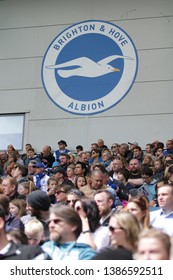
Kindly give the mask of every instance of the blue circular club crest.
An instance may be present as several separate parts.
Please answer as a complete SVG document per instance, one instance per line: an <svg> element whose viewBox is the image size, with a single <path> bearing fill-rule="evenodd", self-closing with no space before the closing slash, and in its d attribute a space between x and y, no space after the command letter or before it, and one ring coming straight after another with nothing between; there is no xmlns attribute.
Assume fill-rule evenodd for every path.
<svg viewBox="0 0 173 280"><path fill-rule="evenodd" d="M42 66L42 80L44 88L48 96L57 106L66 111L73 114L84 115L88 115L97 114L109 109L117 104L124 98L131 88L136 78L138 63L137 51L131 39L124 30L109 22L92 20L78 23L67 28L57 36L49 46L44 56Z"/></svg>

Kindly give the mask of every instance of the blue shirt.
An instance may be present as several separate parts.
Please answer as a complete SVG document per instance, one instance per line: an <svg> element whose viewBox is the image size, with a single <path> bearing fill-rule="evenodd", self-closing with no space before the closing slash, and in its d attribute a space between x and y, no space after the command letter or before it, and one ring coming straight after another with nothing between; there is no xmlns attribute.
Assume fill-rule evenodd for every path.
<svg viewBox="0 0 173 280"><path fill-rule="evenodd" d="M92 249L89 245L82 243L73 242L69 242L62 244L53 241L50 241L46 242L41 246L44 251L50 256L52 260L90 260L96 253L96 251Z"/></svg>
<svg viewBox="0 0 173 280"><path fill-rule="evenodd" d="M150 212L150 223L153 227L161 230L167 233L168 235L173 236L173 211L168 214L165 214L163 210L161 208L158 210Z"/></svg>

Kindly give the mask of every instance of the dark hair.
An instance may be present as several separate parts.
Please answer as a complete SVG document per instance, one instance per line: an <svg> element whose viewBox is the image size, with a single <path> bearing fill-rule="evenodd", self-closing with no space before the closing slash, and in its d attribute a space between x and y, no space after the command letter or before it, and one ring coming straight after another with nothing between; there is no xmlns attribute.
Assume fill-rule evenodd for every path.
<svg viewBox="0 0 173 280"><path fill-rule="evenodd" d="M130 177L130 173L128 169L126 168L120 168L118 171L118 173L122 174L125 178L126 182Z"/></svg>
<svg viewBox="0 0 173 280"><path fill-rule="evenodd" d="M93 232L99 227L99 223L100 219L98 207L94 199L86 198L84 198L80 200L81 202L81 206L82 204L83 209L85 212L88 219L89 225L91 232Z"/></svg>
<svg viewBox="0 0 173 280"><path fill-rule="evenodd" d="M141 173L142 175L146 175L150 177L154 176L153 175L153 170L147 166L144 166L142 169Z"/></svg>
<svg viewBox="0 0 173 280"><path fill-rule="evenodd" d="M82 151L83 151L83 147L80 145L76 146L76 149L78 149Z"/></svg>

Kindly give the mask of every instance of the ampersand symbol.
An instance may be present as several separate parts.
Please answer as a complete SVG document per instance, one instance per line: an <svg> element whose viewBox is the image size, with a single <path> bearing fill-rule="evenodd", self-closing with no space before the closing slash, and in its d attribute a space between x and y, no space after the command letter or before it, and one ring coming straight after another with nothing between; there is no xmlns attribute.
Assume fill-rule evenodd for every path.
<svg viewBox="0 0 173 280"><path fill-rule="evenodd" d="M103 24L100 29L100 31L104 31L103 32L105 31L105 26Z"/></svg>

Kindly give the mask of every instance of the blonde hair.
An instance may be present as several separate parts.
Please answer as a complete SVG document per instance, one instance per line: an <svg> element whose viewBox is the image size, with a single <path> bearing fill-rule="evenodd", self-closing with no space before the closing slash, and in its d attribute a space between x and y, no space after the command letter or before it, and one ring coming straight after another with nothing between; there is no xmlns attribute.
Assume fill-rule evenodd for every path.
<svg viewBox="0 0 173 280"><path fill-rule="evenodd" d="M40 233L44 234L44 228L42 223L37 219L31 219L33 220L29 220L25 225L25 234L35 234Z"/></svg>
<svg viewBox="0 0 173 280"><path fill-rule="evenodd" d="M128 212L123 212L123 211L121 212L113 212L113 215L112 213L111 218L115 218L122 229L124 230L126 239L131 246L135 251L137 248L138 237L141 230L140 227L140 225L137 219L132 213Z"/></svg>

